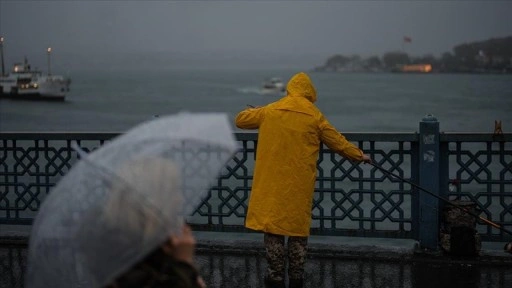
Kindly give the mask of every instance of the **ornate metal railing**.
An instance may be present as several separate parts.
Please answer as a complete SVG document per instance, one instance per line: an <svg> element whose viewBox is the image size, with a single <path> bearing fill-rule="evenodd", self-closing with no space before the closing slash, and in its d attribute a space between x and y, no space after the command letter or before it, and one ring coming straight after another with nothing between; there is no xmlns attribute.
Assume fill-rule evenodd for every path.
<svg viewBox="0 0 512 288"><path fill-rule="evenodd" d="M353 163L335 154L323 146L318 161L318 174L312 211L313 216L312 233L320 235L346 235L419 239L422 226L421 209L439 210L442 205L431 207L429 202L422 202L421 191L402 181L384 174L373 166ZM58 180L76 163L79 155L70 147L73 140L87 151L94 150L119 133L0 133L0 225L16 224L30 225L45 197ZM447 197L467 197L476 202L483 216L510 229L512 225L512 134L505 134L497 138L490 134L455 134L441 133L439 138L440 154L439 172L429 171L428 177L439 177L439 191L432 191ZM257 139L257 133L237 133L236 137L242 147L226 165L216 183L189 220L196 229L216 231L246 231L243 226L251 187ZM346 137L372 156L376 164L414 183L425 183L426 175L419 175L424 157L420 155L422 134L416 133L345 133ZM510 238L502 232L480 224L478 229L483 239L498 241ZM448 190L450 179L456 186L454 193ZM436 235L438 231L427 231Z"/></svg>
<svg viewBox="0 0 512 288"><path fill-rule="evenodd" d="M449 187L441 191L441 196L451 199L460 199L475 202L481 217L488 219L512 231L512 149L511 134L497 134L441 133L440 137L441 157L444 161L441 166L440 181ZM488 225L478 225L478 230L486 240L503 240L505 235Z"/></svg>

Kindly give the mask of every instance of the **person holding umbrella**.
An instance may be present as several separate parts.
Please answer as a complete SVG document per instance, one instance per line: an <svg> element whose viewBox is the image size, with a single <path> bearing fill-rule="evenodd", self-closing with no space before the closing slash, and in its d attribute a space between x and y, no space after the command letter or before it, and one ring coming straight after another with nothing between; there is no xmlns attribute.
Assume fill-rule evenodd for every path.
<svg viewBox="0 0 512 288"><path fill-rule="evenodd" d="M30 288L107 287L125 288L132 287L160 287L203 288L205 283L199 275L194 263L195 240L186 220L198 207L219 175L221 170L238 149L228 116L224 113L180 113L159 117L145 122L114 138L87 154L75 141L70 146L78 153L79 159L59 181L43 201L32 227L28 249L27 270L24 287ZM205 151L212 151L215 157L184 157L192 155L204 155Z"/></svg>
<svg viewBox="0 0 512 288"><path fill-rule="evenodd" d="M157 158L144 158L131 161L116 172L116 176L126 180L119 182L114 182L109 196L105 202L103 212L98 214L99 220L105 226L109 227L112 232L118 234L117 241L124 241L120 238L133 240L159 233L158 229L163 229L159 225L155 225L155 221L147 221L146 212L140 214L140 208L128 209L134 205L123 199L127 193L126 189L141 191L163 191L145 201L166 202L169 210L178 211L185 201L182 192L182 178L179 167L173 161L159 157ZM196 241L189 225L183 223L182 215L174 214L169 221L175 222L168 238L140 261L125 271L108 285L104 288L134 288L143 287L154 288L165 287L188 288L207 288L196 267L194 261ZM174 195L171 202L167 195ZM145 226L142 230L140 224ZM135 243L144 241L132 241ZM162 181L163 177L167 181Z"/></svg>
<svg viewBox="0 0 512 288"><path fill-rule="evenodd" d="M333 151L353 161L361 161L371 164L371 158L349 141L333 127L314 104L317 98L315 87L307 74L302 72L293 75L286 87L286 95L279 100L262 107L253 107L243 110L236 116L235 123L239 129L259 129L254 175L245 226L250 229L264 232L264 243L266 248L267 272L265 279L265 287L285 287L285 264L288 257L288 275L290 288L303 287L304 268L308 237L310 233L312 203L317 169L316 165L321 144L325 144ZM287 254L285 250L285 237L288 237Z"/></svg>

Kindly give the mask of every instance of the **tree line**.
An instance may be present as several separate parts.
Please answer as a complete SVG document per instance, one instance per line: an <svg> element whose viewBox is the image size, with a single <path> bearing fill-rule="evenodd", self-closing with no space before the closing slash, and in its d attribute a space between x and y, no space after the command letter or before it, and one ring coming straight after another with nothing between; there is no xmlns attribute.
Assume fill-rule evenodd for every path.
<svg viewBox="0 0 512 288"><path fill-rule="evenodd" d="M451 52L442 53L441 57L436 57L430 54L419 56L412 56L403 51L393 51L384 53L381 57L377 56L373 56L366 58L356 55L347 56L338 54L329 57L323 65L315 68L314 71L355 72L381 72L392 71L398 67L405 65L418 64L430 64L433 68L432 72L475 73L512 73L512 36L501 38L495 38L487 40L461 44L454 46Z"/></svg>

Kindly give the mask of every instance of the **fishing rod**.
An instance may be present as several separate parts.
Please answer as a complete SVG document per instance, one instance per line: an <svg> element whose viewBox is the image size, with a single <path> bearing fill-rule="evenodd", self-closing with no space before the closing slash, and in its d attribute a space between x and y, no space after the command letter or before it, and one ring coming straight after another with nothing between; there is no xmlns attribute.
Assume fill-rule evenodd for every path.
<svg viewBox="0 0 512 288"><path fill-rule="evenodd" d="M396 178L411 185L416 188L423 191L436 198L443 201L448 204L455 207L476 218L491 226L496 228L512 236L512 232L506 229L500 225L487 219L480 216L472 212L466 208L460 205L454 203L429 191L424 188L389 171L376 164L370 162L368 163L381 171L386 174Z"/></svg>

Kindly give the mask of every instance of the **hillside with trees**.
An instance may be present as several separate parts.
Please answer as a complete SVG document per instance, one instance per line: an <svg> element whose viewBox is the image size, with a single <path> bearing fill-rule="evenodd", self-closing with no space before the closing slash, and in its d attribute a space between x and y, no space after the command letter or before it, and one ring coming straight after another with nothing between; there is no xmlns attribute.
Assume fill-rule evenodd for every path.
<svg viewBox="0 0 512 288"><path fill-rule="evenodd" d="M381 57L376 55L367 58L363 58L358 55L333 55L327 59L324 65L314 68L315 71L326 72L390 72L397 71L405 65L422 64L428 64L432 66L432 72L447 73L512 73L512 36L501 38L495 38L487 40L456 45L451 52L445 52L438 58L430 54L421 56L412 56L402 51L393 51L384 53Z"/></svg>

